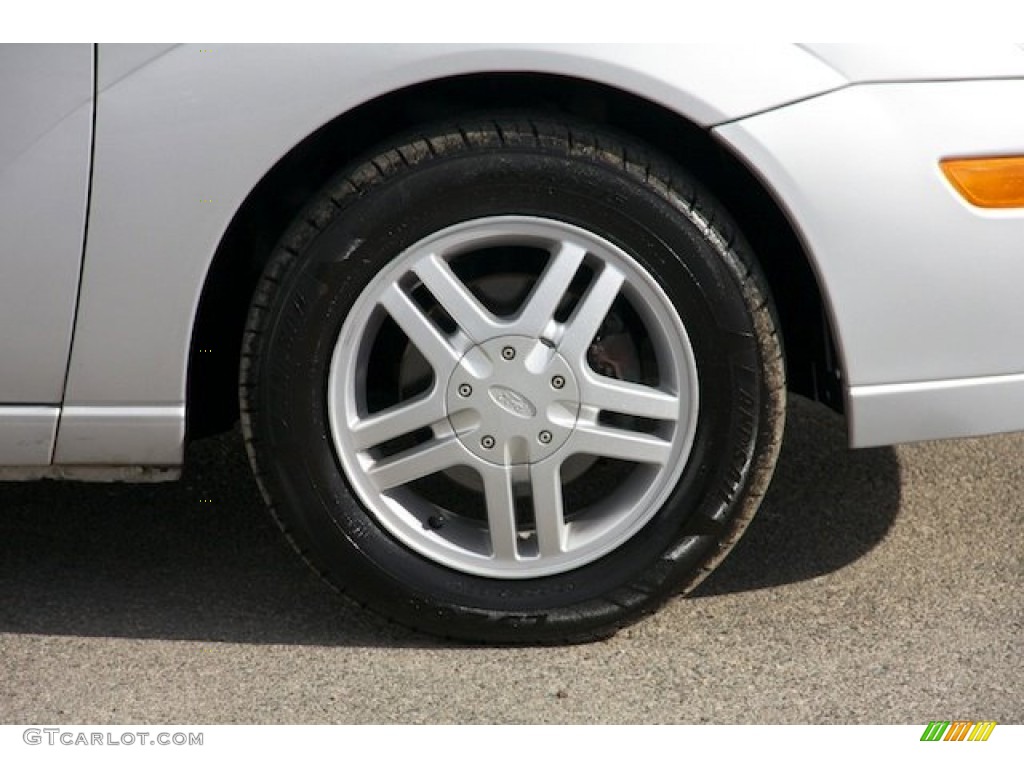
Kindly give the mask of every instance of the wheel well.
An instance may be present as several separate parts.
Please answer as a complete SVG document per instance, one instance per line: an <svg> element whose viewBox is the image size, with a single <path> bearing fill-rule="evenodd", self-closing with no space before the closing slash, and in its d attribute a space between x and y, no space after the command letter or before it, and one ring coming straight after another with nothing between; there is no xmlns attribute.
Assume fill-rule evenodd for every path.
<svg viewBox="0 0 1024 768"><path fill-rule="evenodd" d="M841 410L842 400L831 334L820 293L806 254L787 219L768 192L750 171L705 131L663 107L606 86L554 76L515 74L490 74L458 77L414 86L376 99L351 111L320 128L281 159L253 189L235 215L219 245L205 283L194 328L190 353L187 400L188 435L196 437L230 429L238 418L237 380L241 340L248 307L263 267L277 241L308 199L342 167L370 151L373 147L416 126L470 112L523 110L570 115L599 123L646 142L676 160L707 187L734 216L759 259L771 287L781 322L790 389Z"/></svg>

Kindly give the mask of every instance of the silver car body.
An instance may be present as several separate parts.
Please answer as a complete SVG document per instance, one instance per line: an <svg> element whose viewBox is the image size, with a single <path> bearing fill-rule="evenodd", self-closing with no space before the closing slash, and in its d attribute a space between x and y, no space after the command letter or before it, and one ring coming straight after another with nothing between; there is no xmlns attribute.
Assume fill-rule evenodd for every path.
<svg viewBox="0 0 1024 768"><path fill-rule="evenodd" d="M1024 429L1024 301L1024 211L975 209L958 196L939 171L938 160L952 156L1024 154L1024 50L1010 45L956 51L835 46L350 45L338 46L73 45L0 47L0 244L4 254L0 287L0 458L6 477L59 476L146 477L145 467L173 470L183 461L190 351L197 312L218 247L245 200L277 162L322 126L376 99L422 84L470 74L536 72L600 84L663 107L713 136L763 181L803 244L821 292L836 349L852 445L862 446Z"/></svg>

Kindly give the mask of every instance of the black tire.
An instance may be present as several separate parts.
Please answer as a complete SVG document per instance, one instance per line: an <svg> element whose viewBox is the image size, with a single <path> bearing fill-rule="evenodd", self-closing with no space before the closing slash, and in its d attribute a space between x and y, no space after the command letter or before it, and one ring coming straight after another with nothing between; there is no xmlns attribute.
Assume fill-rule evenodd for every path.
<svg viewBox="0 0 1024 768"><path fill-rule="evenodd" d="M674 164L631 140L574 123L522 118L472 121L425 131L342 172L309 204L277 246L255 294L245 334L241 374L242 423L255 474L269 506L294 545L330 583L378 613L405 625L446 637L485 642L540 643L579 641L607 636L698 584L733 546L754 514L769 484L783 431L785 381L777 325L763 277L736 228L714 200ZM444 417L392 440L403 405L429 403L430 413L444 401ZM540 272L576 249L582 254L570 285ZM544 282L563 290L557 306L530 301L532 285ZM472 294L486 311L458 321L465 294ZM428 250L443 249L444 267L429 277ZM439 301L447 292L442 275L456 275L455 306ZM467 464L433 469L428 450ZM537 374L523 356L543 353L550 367ZM638 402L614 411L614 397L634 391ZM600 300L603 291L620 290L606 315ZM598 337L580 345L594 327L588 310L601 317ZM374 438L372 427L374 418L389 425ZM470 376L470 357L486 361ZM527 321L539 307L554 314Z"/></svg>

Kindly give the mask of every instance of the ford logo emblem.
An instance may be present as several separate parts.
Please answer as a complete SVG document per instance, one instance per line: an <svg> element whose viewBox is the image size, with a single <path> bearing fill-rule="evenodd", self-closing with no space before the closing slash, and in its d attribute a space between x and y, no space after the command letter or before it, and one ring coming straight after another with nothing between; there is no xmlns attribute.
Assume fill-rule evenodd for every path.
<svg viewBox="0 0 1024 768"><path fill-rule="evenodd" d="M511 389L500 386L492 386L489 390L489 396L498 406L512 414L521 418L533 418L536 414L536 408L525 396Z"/></svg>

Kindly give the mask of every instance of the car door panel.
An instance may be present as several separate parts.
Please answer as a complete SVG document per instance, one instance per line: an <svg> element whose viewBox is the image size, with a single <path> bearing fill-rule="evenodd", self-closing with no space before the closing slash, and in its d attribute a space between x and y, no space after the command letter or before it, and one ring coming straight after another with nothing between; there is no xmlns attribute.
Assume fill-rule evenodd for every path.
<svg viewBox="0 0 1024 768"><path fill-rule="evenodd" d="M75 312L87 206L93 109L93 47L86 45L12 45L0 47L0 159L0 361L0 403L7 417L0 419L0 453L7 463L34 464L49 462L58 405L62 399Z"/></svg>

